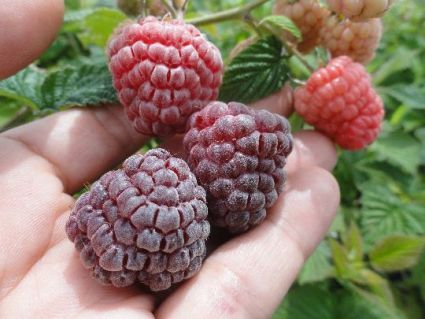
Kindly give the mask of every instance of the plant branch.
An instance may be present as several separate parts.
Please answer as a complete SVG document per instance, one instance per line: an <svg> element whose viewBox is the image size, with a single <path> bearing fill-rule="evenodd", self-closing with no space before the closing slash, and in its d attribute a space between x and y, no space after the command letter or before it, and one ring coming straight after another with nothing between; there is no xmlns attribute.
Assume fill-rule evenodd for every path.
<svg viewBox="0 0 425 319"><path fill-rule="evenodd" d="M300 62L305 66L310 73L314 73L315 72L315 68L312 66L310 64L304 57L297 49L295 45L286 41L284 38L283 40L281 36L279 39L280 39L288 52L289 53L297 57Z"/></svg>
<svg viewBox="0 0 425 319"><path fill-rule="evenodd" d="M174 18L176 18L177 14L176 10L174 8L170 3L168 0L161 0L162 3L166 8L172 16Z"/></svg>
<svg viewBox="0 0 425 319"><path fill-rule="evenodd" d="M189 0L173 0L172 3L177 15L177 19L184 20L184 16L188 6Z"/></svg>
<svg viewBox="0 0 425 319"><path fill-rule="evenodd" d="M186 22L197 26L204 25L236 19L242 18L249 13L254 9L271 0L257 0L243 6L219 12L206 16L187 20Z"/></svg>
<svg viewBox="0 0 425 319"><path fill-rule="evenodd" d="M147 0L141 0L141 5L142 5L141 7L142 9L140 13L144 19L145 16L146 18L148 14L148 5Z"/></svg>

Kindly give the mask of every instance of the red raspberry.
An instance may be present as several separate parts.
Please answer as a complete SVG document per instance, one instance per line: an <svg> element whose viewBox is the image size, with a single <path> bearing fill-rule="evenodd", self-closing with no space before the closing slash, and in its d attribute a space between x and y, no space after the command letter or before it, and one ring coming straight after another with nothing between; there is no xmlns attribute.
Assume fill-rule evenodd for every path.
<svg viewBox="0 0 425 319"><path fill-rule="evenodd" d="M364 22L354 22L348 19L340 20L336 16L332 16L327 20L325 25L320 32L323 46L328 49L333 57L344 55L350 56L353 60L364 64L372 60L374 56L382 35L382 24L380 19L371 19Z"/></svg>
<svg viewBox="0 0 425 319"><path fill-rule="evenodd" d="M305 86L297 88L295 92L295 109L304 119L308 123L331 138L344 149L353 150L359 150L372 143L378 136L384 115L384 110L382 100L372 87L371 79L362 64L353 62L347 55L331 60L327 67L318 70L312 75Z"/></svg>
<svg viewBox="0 0 425 319"><path fill-rule="evenodd" d="M137 281L147 285L152 291L167 290L170 286L192 276L199 271L206 252L205 241L209 234L210 227L206 219L208 213L205 190L197 182L195 176L191 173L187 164L183 160L173 157L164 149L154 149L144 155L138 154L127 159L120 170L108 172L92 185L90 191L82 195L77 201L66 226L67 235L79 252L83 264L101 284L122 287L131 285Z"/></svg>
<svg viewBox="0 0 425 319"><path fill-rule="evenodd" d="M273 206L284 187L285 177L284 167L286 162L286 158L292 150L292 138L288 121L282 116L265 111L255 111L242 104L233 102L228 105L220 102L212 102L207 107L193 115L188 123L189 129L183 141L188 157L188 163L207 192L208 202L211 221L219 227L225 227L234 233L243 232L261 223L266 215L266 208Z"/></svg>
<svg viewBox="0 0 425 319"><path fill-rule="evenodd" d="M332 11L338 14L344 15L344 16L353 20L366 20L371 18L375 18L383 16L387 10L388 10L395 0L327 0L328 5Z"/></svg>
<svg viewBox="0 0 425 319"><path fill-rule="evenodd" d="M170 135L176 132L184 132L187 119L192 113L199 110L211 101L216 99L222 81L223 65L219 50L211 43L207 41L195 27L178 20L166 20L160 21L152 16L133 23L121 26L109 42L108 53L110 60L109 66L112 73L114 84L121 102L125 107L129 118L133 123L134 128L142 134L162 136Z"/></svg>
<svg viewBox="0 0 425 319"><path fill-rule="evenodd" d="M319 32L329 14L329 10L321 5L318 0L277 0L273 10L274 14L287 16L295 23L300 30L302 35L302 42L298 44L298 48L302 53L307 53L315 48L320 42ZM296 41L289 33L284 36L291 41Z"/></svg>

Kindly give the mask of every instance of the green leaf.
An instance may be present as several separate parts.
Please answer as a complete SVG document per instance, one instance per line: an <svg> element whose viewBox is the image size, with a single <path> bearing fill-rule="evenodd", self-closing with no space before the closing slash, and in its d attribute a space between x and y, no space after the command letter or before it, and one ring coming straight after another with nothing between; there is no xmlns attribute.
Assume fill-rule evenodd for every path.
<svg viewBox="0 0 425 319"><path fill-rule="evenodd" d="M422 297L422 299L425 303L425 250L424 250L421 255L416 265L412 270L412 277L411 279L413 283L419 286Z"/></svg>
<svg viewBox="0 0 425 319"><path fill-rule="evenodd" d="M337 240L333 239L330 240L330 245L332 253L334 264L336 268L337 274L342 278L344 274L348 268L348 255L345 249Z"/></svg>
<svg viewBox="0 0 425 319"><path fill-rule="evenodd" d="M390 236L379 242L373 247L369 253L369 257L371 264L376 270L384 272L391 272L404 270L413 267L417 262L425 246L425 237L407 236L402 236Z"/></svg>
<svg viewBox="0 0 425 319"><path fill-rule="evenodd" d="M289 292L273 317L273 319L373 319L407 319L406 316L393 305L382 300L379 296L352 285L336 290L335 288L331 291L323 285L313 284L315 285L306 285L292 288Z"/></svg>
<svg viewBox="0 0 425 319"><path fill-rule="evenodd" d="M396 99L402 103L409 108L413 109L417 109L424 110L425 108L425 88L421 88L416 85L410 84L400 84L398 85L391 86L387 88L381 89L380 88L380 92L387 94Z"/></svg>
<svg viewBox="0 0 425 319"><path fill-rule="evenodd" d="M322 241L316 250L309 258L305 264L298 278L298 282L302 285L319 281L332 277L334 272L333 267L330 261L332 257L330 247L326 241Z"/></svg>
<svg viewBox="0 0 425 319"><path fill-rule="evenodd" d="M330 234L336 234L345 232L347 228L344 218L344 214L348 214L352 215L353 214L351 210L341 205L339 209L339 211L333 220L332 224L329 230Z"/></svg>
<svg viewBox="0 0 425 319"><path fill-rule="evenodd" d="M388 280L382 277L375 272L369 269L361 270L358 278L362 280L357 282L357 283L364 286L367 286L371 292L382 300L385 304L395 305L394 295L393 294L390 283Z"/></svg>
<svg viewBox="0 0 425 319"><path fill-rule="evenodd" d="M421 164L425 165L425 127L421 127L423 128L418 129L415 131L415 135L420 141L422 145L421 148Z"/></svg>
<svg viewBox="0 0 425 319"><path fill-rule="evenodd" d="M70 28L70 24L75 23L77 23L81 25L81 21L84 21L89 15L93 14L96 10L93 8L85 8L87 9L83 9L68 11L66 11L64 17L64 28L67 32L69 29L67 28Z"/></svg>
<svg viewBox="0 0 425 319"><path fill-rule="evenodd" d="M274 15L266 17L260 22L260 25L266 23L270 24L272 27L276 28L281 31L286 31L290 33L297 39L301 40L302 34L301 36L301 32L291 19L283 15Z"/></svg>
<svg viewBox="0 0 425 319"><path fill-rule="evenodd" d="M89 64L78 64L74 66L68 66L62 69L57 69L49 73L39 70L31 66L12 77L4 81L0 82L0 96L4 96L15 100L36 110L57 110L68 107L96 105L108 103L113 103L117 101L115 91L112 85L112 79L106 64L105 59Z"/></svg>
<svg viewBox="0 0 425 319"><path fill-rule="evenodd" d="M106 8L99 8L87 16L82 22L84 28L84 32L79 35L80 39L86 46L91 45L96 45L100 47L105 47L108 40L113 31L120 23L126 19L125 15L122 11Z"/></svg>
<svg viewBox="0 0 425 319"><path fill-rule="evenodd" d="M20 109L20 105L14 101L9 99L1 98L0 99L0 127L1 127L13 119Z"/></svg>
<svg viewBox="0 0 425 319"><path fill-rule="evenodd" d="M65 0L65 3L66 9L76 9L80 8L80 0Z"/></svg>
<svg viewBox="0 0 425 319"><path fill-rule="evenodd" d="M105 63L89 65L85 64L75 67L70 67L50 73L43 84L42 88L43 96L43 103L42 108L57 109L75 106L95 105L116 102L117 98L112 83L111 75Z"/></svg>
<svg viewBox="0 0 425 319"><path fill-rule="evenodd" d="M273 319L334 319L334 298L332 294L327 290L318 285L304 285L304 286L292 288L279 308L273 317Z"/></svg>
<svg viewBox="0 0 425 319"><path fill-rule="evenodd" d="M41 86L44 81L46 76L45 72L39 69L34 66L30 66L11 77L7 79L0 82L0 96L7 97L18 101L25 105L27 105L36 110L41 104Z"/></svg>
<svg viewBox="0 0 425 319"><path fill-rule="evenodd" d="M385 303L378 297L373 294L357 288L350 290L346 290L339 296L337 304L337 309L335 318L354 319L407 319L404 315L394 307Z"/></svg>
<svg viewBox="0 0 425 319"><path fill-rule="evenodd" d="M418 55L418 51L414 51L406 48L407 47L400 47L397 51L392 54L389 59L384 62L383 64L379 65L379 67L372 77L375 84L376 85L380 84L392 74L407 69L411 67L411 61Z"/></svg>
<svg viewBox="0 0 425 319"><path fill-rule="evenodd" d="M404 202L385 185L376 182L372 180L362 185L363 196L361 200L362 206L362 213L360 223L363 234L368 247L371 247L374 243L391 235L425 235L425 215L423 212L423 207Z"/></svg>
<svg viewBox="0 0 425 319"><path fill-rule="evenodd" d="M348 253L348 258L352 264L353 263L359 264L360 268L363 261L363 240L359 229L353 221L345 234L343 234L343 238L344 246Z"/></svg>
<svg viewBox="0 0 425 319"><path fill-rule="evenodd" d="M232 61L225 72L223 84L220 90L220 100L227 102L232 101L238 101L244 103L249 103L258 100L271 94L277 91L281 88L288 78L287 71L286 59L282 57L282 45L280 41L273 37L270 37L260 40L243 51L236 57Z"/></svg>
<svg viewBox="0 0 425 319"><path fill-rule="evenodd" d="M371 150L376 151L378 160L386 160L391 163L398 166L408 173L413 174L415 173L420 163L421 146L420 142L405 132L397 131L383 136L371 146Z"/></svg>

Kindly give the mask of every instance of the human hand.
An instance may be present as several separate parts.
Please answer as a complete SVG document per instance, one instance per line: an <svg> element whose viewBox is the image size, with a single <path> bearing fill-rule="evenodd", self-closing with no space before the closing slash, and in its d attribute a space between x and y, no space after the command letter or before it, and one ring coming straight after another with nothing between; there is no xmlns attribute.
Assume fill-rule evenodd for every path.
<svg viewBox="0 0 425 319"><path fill-rule="evenodd" d="M137 150L148 139L132 131L119 105L82 110L76 109L60 113L6 132L0 135L0 252L0 318L269 318L295 279L305 260L318 244L332 221L339 203L339 192L337 183L329 172L336 163L336 152L331 142L317 132L302 132L295 134L295 147L287 163L288 180L286 189L262 225L217 247L211 252L199 274L186 282L167 296L160 299L137 288L119 289L97 285L81 264L72 244L65 236L64 226L73 202L72 194ZM56 0L32 1L16 0L12 6L4 0L0 0L0 15L8 18L0 22L2 29L10 31L0 35L0 77L10 75L36 58L52 39L59 26L63 12L62 3ZM281 102L281 92L255 105L286 115L292 111ZM163 146L169 148L177 143L166 141ZM38 23L48 17L49 23ZM20 57L16 52L24 52Z"/></svg>

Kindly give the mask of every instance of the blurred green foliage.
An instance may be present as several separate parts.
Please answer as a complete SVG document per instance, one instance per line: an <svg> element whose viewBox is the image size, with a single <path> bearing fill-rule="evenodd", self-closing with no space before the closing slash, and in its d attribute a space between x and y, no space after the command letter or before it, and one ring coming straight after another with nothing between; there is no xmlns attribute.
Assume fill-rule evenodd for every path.
<svg viewBox="0 0 425 319"><path fill-rule="evenodd" d="M340 211L328 235L309 260L300 274L297 282L275 314L273 318L308 319L359 319L421 319L425 318L425 68L425 8L422 0L398 0L393 8L384 18L385 33L376 57L368 67L375 85L385 102L386 118L381 136L369 149L359 152L339 151L339 162L334 172L340 184L342 196ZM65 0L67 8L62 30L53 44L34 65L5 81L0 82L0 128L6 129L52 112L71 107L115 101L108 75L104 47L110 34L117 24L126 19L125 15L117 10L113 0ZM202 31L219 46L227 63L230 52L238 43L256 34L246 23L237 20L202 27ZM203 1L191 0L187 18L205 15L248 3L240 0ZM254 11L252 15L260 20L271 14L271 3L267 3ZM305 77L305 69L289 60L292 77ZM314 55L307 60L314 62Z"/></svg>

